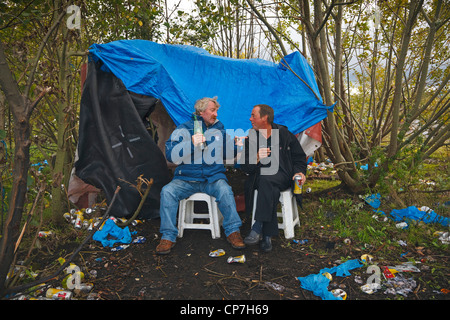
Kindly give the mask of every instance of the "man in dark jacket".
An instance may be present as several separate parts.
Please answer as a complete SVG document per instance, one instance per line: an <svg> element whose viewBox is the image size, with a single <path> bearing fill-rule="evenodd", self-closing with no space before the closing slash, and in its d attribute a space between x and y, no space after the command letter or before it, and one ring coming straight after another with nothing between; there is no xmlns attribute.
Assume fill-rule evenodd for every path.
<svg viewBox="0 0 450 320"><path fill-rule="evenodd" d="M305 175L307 166L306 156L297 138L284 126L273 123L274 115L273 109L269 106L262 104L253 108L250 120L252 124L248 137L245 141L245 159L241 167L249 175L245 189L246 213L252 215L254 190L258 189L258 193L256 205L255 220L250 233L244 240L244 244L251 245L258 244L261 240L261 249L266 252L272 251L271 237L278 235L277 207L279 200L280 192L292 187L295 176L300 176L302 185L306 179Z"/></svg>
<svg viewBox="0 0 450 320"><path fill-rule="evenodd" d="M231 159L237 154L237 148L232 138L226 134L223 124L217 118L217 111L220 106L216 98L204 98L197 101L195 105L195 112L190 120L178 126L166 143L165 148L167 160L178 165L175 170L173 180L162 189L161 196L160 216L161 220L160 231L162 235L160 243L156 250L158 254L168 254L175 244L178 231L176 224L179 201L199 192L206 193L215 197L220 211L224 218L222 225L226 236L233 248L240 249L245 248L239 229L242 224L236 208L233 192L227 181L223 161L231 152ZM232 152L225 150L231 146Z"/></svg>

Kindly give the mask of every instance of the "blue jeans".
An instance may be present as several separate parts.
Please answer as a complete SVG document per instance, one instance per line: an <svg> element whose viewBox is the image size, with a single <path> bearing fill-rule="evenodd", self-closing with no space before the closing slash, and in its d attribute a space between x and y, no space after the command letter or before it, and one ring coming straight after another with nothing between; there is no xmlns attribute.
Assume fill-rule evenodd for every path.
<svg viewBox="0 0 450 320"><path fill-rule="evenodd" d="M170 183L163 187L161 193L160 216L161 220L160 227L160 231L163 239L175 242L178 235L177 221L177 217L179 201L199 192L208 194L215 197L219 209L224 217L222 226L227 237L231 234L237 231L242 224L241 220L236 210L236 206L234 196L231 187L223 178L211 183L206 182L186 181L178 179L173 179Z"/></svg>

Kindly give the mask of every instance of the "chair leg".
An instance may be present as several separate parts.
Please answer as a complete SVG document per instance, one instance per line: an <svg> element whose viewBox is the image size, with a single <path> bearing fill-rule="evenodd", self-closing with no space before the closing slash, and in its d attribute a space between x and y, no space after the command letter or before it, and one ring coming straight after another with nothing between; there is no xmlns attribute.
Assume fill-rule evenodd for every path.
<svg viewBox="0 0 450 320"><path fill-rule="evenodd" d="M283 214L284 234L286 239L292 239L294 236L294 230L293 217L294 213L293 212L294 208L292 206L292 202L290 198L291 194L291 193L282 192L282 199L283 204L282 206Z"/></svg>
<svg viewBox="0 0 450 320"><path fill-rule="evenodd" d="M252 221L251 225L252 227L255 221L256 206L257 202L258 190L254 190L253 209L252 207Z"/></svg>
<svg viewBox="0 0 450 320"><path fill-rule="evenodd" d="M187 201L185 200L181 200L179 205L178 220L178 237L181 238L183 237L184 229L184 224L186 211Z"/></svg>

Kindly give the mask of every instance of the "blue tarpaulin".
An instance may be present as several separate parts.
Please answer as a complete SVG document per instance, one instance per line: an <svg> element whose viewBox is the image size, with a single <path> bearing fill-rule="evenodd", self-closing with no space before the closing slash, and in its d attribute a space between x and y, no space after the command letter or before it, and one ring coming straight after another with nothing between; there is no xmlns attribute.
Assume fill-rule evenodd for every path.
<svg viewBox="0 0 450 320"><path fill-rule="evenodd" d="M103 62L102 70L111 72L120 79L128 90L140 94L154 97L161 100L168 113L176 125L188 120L194 109L195 101L203 97L217 97L220 104L219 117L227 129L242 129L246 131L251 127L249 119L253 106L257 104L268 104L276 110L274 122L287 126L292 133L297 134L326 118L328 110L332 111L334 106L326 106L322 102L312 68L298 51L284 57L278 64L260 59L235 59L212 55L202 49L193 46L161 44L145 40L121 40L103 44L93 44L89 50L91 59Z"/></svg>

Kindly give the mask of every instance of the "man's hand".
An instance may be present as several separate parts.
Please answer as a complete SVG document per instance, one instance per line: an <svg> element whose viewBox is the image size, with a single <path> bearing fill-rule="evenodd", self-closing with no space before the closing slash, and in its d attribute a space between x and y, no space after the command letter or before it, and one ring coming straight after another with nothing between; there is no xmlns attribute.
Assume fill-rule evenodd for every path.
<svg viewBox="0 0 450 320"><path fill-rule="evenodd" d="M257 157L257 162L258 162L262 159L270 156L271 150L270 148L261 148L258 150Z"/></svg>
<svg viewBox="0 0 450 320"><path fill-rule="evenodd" d="M196 147L205 142L206 142L206 140L205 136L201 133L198 133L192 136L192 142Z"/></svg>
<svg viewBox="0 0 450 320"><path fill-rule="evenodd" d="M302 173L301 172L294 174L294 176L292 178L293 181L295 178L295 176L300 176L301 178L301 185L303 185L306 181L306 176Z"/></svg>
<svg viewBox="0 0 450 320"><path fill-rule="evenodd" d="M244 144L244 139L247 137L235 137L234 139L236 147L237 146L238 146L242 147Z"/></svg>

